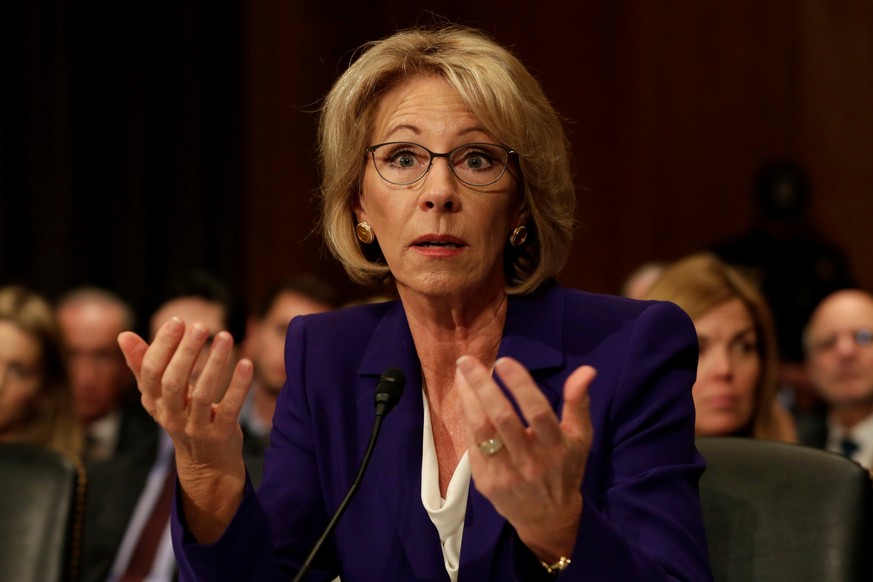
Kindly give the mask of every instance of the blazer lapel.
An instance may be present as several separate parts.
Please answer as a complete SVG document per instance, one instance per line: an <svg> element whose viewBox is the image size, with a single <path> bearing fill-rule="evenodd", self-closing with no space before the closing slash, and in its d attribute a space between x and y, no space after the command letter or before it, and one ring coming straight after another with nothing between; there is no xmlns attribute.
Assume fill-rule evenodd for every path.
<svg viewBox="0 0 873 582"><path fill-rule="evenodd" d="M373 337L379 339L370 345L362 360L359 376L362 386L358 409L361 443L367 443L373 422L373 388L382 372L389 367L401 368L407 378L403 395L393 411L384 418L380 436L372 457L370 471L378 475L381 497L385 512L389 517L417 580L447 580L438 534L423 506L421 499L421 449L423 426L423 407L420 365L402 306L398 303L387 312L376 329Z"/></svg>

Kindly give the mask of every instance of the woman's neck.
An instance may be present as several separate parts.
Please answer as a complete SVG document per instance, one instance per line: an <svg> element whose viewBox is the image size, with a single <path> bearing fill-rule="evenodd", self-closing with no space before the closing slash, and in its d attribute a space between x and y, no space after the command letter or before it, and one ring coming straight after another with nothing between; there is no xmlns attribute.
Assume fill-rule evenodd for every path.
<svg viewBox="0 0 873 582"><path fill-rule="evenodd" d="M506 318L508 303L507 296L502 286L489 294L483 292L466 295L470 300L456 302L445 298L429 298L400 289L400 293L415 346L422 368L423 387L430 411L434 443L439 464L439 485L441 494L444 498L452 476L467 447L463 413L454 383L456 362L460 356L469 355L475 357L487 367L492 367L497 356Z"/></svg>
<svg viewBox="0 0 873 582"><path fill-rule="evenodd" d="M487 366L492 366L496 358L507 313L508 300L503 286L499 288L468 295L462 300L455 298L434 298L399 289L411 332L422 367L430 398L439 398L452 388L456 360L464 355L474 356Z"/></svg>

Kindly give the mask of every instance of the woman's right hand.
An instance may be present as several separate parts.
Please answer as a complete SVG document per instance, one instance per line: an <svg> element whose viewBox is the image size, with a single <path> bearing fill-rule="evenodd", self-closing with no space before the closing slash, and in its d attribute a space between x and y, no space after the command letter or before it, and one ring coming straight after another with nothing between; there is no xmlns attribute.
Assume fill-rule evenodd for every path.
<svg viewBox="0 0 873 582"><path fill-rule="evenodd" d="M209 543L218 539L233 516L242 498L245 484L245 468L242 457L242 433L237 419L252 379L252 363L245 358L236 365L229 387L221 384L232 352L233 338L225 331L218 333L212 342L205 367L192 384L191 372L208 339L208 330L199 322L187 327L179 318L172 318L160 328L151 345L133 332L124 332L118 336L118 343L137 382L143 406L172 439L175 447L176 465L182 490L186 520L190 530L201 543Z"/></svg>

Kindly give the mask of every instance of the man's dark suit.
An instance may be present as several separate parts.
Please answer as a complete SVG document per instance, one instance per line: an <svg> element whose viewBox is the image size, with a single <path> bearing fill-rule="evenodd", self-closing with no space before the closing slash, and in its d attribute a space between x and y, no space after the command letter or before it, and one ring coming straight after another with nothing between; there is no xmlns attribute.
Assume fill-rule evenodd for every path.
<svg viewBox="0 0 873 582"><path fill-rule="evenodd" d="M112 459L87 467L88 491L81 563L81 582L105 582L114 562L127 528L157 457L159 428L137 401L132 413L124 415L128 422L123 421L119 444L122 450ZM258 483L262 474L264 447L260 439L244 432L244 460L254 483Z"/></svg>

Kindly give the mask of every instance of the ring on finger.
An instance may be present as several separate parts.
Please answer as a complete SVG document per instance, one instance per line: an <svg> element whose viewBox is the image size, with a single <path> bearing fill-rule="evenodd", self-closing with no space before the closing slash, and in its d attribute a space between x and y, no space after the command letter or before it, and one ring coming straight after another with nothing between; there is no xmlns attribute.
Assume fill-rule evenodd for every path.
<svg viewBox="0 0 873 582"><path fill-rule="evenodd" d="M504 448L504 444L498 435L495 436L479 443L478 447L482 455L486 457L491 457Z"/></svg>

